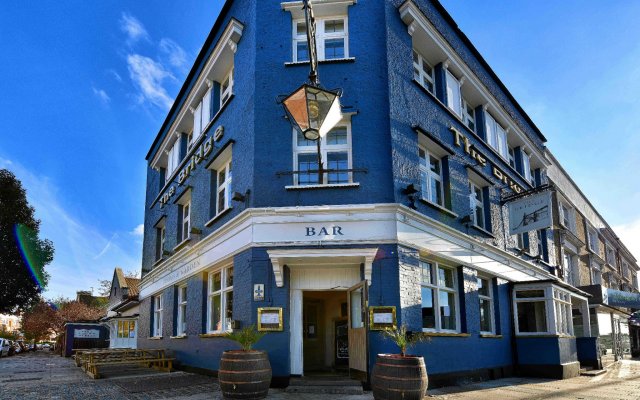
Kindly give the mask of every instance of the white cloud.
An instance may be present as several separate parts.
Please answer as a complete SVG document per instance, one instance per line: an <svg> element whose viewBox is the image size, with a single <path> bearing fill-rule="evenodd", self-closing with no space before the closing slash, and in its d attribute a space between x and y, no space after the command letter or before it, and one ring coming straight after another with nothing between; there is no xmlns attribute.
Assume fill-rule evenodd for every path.
<svg viewBox="0 0 640 400"><path fill-rule="evenodd" d="M111 99L107 93L102 89L99 89L95 87L92 87L93 92L95 96L99 98L102 103L106 105L107 104L111 101Z"/></svg>
<svg viewBox="0 0 640 400"><path fill-rule="evenodd" d="M618 225L613 227L614 232L618 235L626 247L629 249L636 259L640 260L640 216L638 218L625 224Z"/></svg>
<svg viewBox="0 0 640 400"><path fill-rule="evenodd" d="M120 82L122 82L122 78L118 72L113 69L108 69L107 72L110 75L117 81Z"/></svg>
<svg viewBox="0 0 640 400"><path fill-rule="evenodd" d="M22 183L27 192L28 202L36 209L36 218L41 220L40 236L53 241L55 250L54 261L45 268L51 276L45 297L50 298L58 296L75 297L76 290L86 290L95 285L99 279L110 279L116 265L120 265L126 270L139 270L141 266L141 243L130 240L117 232L103 232L80 216L83 210L65 204L60 195L62 191L38 170L29 170L20 164L0 157L0 168L10 169Z"/></svg>
<svg viewBox="0 0 640 400"><path fill-rule="evenodd" d="M161 108L169 109L173 102L163 85L163 83L167 78L171 79L175 79L171 73L160 63L155 61L148 57L137 54L131 54L127 56L128 69L131 79L140 91L138 98L139 102L147 101Z"/></svg>
<svg viewBox="0 0 640 400"><path fill-rule="evenodd" d="M149 40L149 35L141 22L136 18L130 14L126 13L123 13L120 20L120 27L123 32L127 35L127 40L129 44L133 44L141 39Z"/></svg>
<svg viewBox="0 0 640 400"><path fill-rule="evenodd" d="M140 224L136 226L131 233L132 235L137 236L143 236L144 232L144 224Z"/></svg>
<svg viewBox="0 0 640 400"><path fill-rule="evenodd" d="M185 51L174 41L167 38L162 38L159 44L159 48L164 55L168 57L169 64L173 66L178 68L182 68L186 65L187 61L187 55Z"/></svg>

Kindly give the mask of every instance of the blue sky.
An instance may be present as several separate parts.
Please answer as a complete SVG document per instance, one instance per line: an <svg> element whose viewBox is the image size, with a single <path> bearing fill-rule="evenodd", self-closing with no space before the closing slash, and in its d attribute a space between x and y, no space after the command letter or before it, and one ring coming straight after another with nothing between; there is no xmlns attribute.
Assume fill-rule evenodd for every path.
<svg viewBox="0 0 640 400"><path fill-rule="evenodd" d="M145 182L145 159L147 151L221 7L222 0L198 1L194 0L150 2L106 0L98 2L45 0L37 2L0 2L0 43L3 48L0 65L0 119L4 124L0 139L0 168L10 168L23 182L42 222L42 235L55 241L56 257L49 269L52 275L47 296L74 296L76 290L97 287L97 279L109 279L116 264L129 271L140 269ZM634 17L640 14L640 2L565 1L561 2L517 1L462 1L446 0L442 2L549 140L549 146L608 221L640 259L640 192L639 181L640 117L640 26Z"/></svg>

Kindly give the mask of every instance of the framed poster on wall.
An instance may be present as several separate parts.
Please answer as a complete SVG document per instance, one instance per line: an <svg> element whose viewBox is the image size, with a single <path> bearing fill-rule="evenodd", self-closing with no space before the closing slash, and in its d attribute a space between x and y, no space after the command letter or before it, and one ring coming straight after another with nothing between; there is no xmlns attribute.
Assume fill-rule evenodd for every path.
<svg viewBox="0 0 640 400"><path fill-rule="evenodd" d="M280 307L268 307L264 308L257 308L258 316L258 331L283 331L283 309Z"/></svg>
<svg viewBox="0 0 640 400"><path fill-rule="evenodd" d="M396 310L395 306L369 306L370 322L370 329L373 330L396 329Z"/></svg>

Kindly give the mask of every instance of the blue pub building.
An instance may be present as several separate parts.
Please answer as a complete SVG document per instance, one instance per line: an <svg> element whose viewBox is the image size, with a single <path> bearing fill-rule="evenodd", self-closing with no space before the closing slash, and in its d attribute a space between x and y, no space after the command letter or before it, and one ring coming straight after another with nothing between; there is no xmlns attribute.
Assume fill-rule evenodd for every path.
<svg viewBox="0 0 640 400"><path fill-rule="evenodd" d="M320 371L346 371L366 381L378 353L398 351L375 330L377 310L391 310L391 322L432 337L411 351L424 356L432 386L473 379L492 379L517 373L561 378L578 375L581 360L597 356L589 330L588 295L558 280L550 228L509 235L508 196L532 192L546 183L545 138L442 6L435 0L313 0L322 86L343 89L341 122L321 140L321 157L328 171L318 176L316 144L295 133L275 99L306 82L309 65L302 1L258 0L227 0L147 155L148 166L138 348L170 348L183 368L217 372L222 351L238 347L221 336L232 329L259 324L272 330L256 347L268 351L275 383L286 385L290 376L308 376Z"/></svg>

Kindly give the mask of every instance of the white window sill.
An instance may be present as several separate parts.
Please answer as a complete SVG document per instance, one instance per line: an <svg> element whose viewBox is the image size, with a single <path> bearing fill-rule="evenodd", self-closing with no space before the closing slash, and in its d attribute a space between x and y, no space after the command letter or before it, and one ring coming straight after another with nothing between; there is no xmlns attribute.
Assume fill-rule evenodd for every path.
<svg viewBox="0 0 640 400"><path fill-rule="evenodd" d="M440 331L429 329L424 328L423 327L422 332L424 336L443 337L470 337L471 335L467 333L461 333L456 331L444 330L440 330Z"/></svg>
<svg viewBox="0 0 640 400"><path fill-rule="evenodd" d="M189 237L188 237L174 247L173 250L174 254L176 252L187 245L191 240L192 239L190 235Z"/></svg>
<svg viewBox="0 0 640 400"><path fill-rule="evenodd" d="M206 227L210 227L214 222L218 220L223 216L230 212L233 208L234 207L229 207L224 210L220 212L213 217L208 221L205 224Z"/></svg>
<svg viewBox="0 0 640 400"><path fill-rule="evenodd" d="M454 218L458 218L460 216L459 215L450 210L443 206L433 202L424 198L420 198L420 201L433 208L445 213Z"/></svg>
<svg viewBox="0 0 640 400"><path fill-rule="evenodd" d="M295 185L285 186L285 190L305 190L316 189L339 188L347 188L358 187L361 185L357 182L352 183L334 184L325 184L303 185Z"/></svg>
<svg viewBox="0 0 640 400"><path fill-rule="evenodd" d="M492 233L477 225L473 224L472 223L471 227L480 232L492 238L496 238L495 237Z"/></svg>
<svg viewBox="0 0 640 400"><path fill-rule="evenodd" d="M164 337L160 336L152 336L154 337L150 337L147 339L152 340L160 340Z"/></svg>
<svg viewBox="0 0 640 400"><path fill-rule="evenodd" d="M229 330L227 331L219 331L209 332L204 334L200 334L199 337L202 338L213 338L226 337L227 335L233 331Z"/></svg>
<svg viewBox="0 0 640 400"><path fill-rule="evenodd" d="M355 62L355 57L346 57L344 58L339 58L333 59L321 60L317 61L321 64L324 63L336 63L351 62ZM310 63L311 62L307 60L305 61L297 61L285 62L285 66L305 65Z"/></svg>
<svg viewBox="0 0 640 400"><path fill-rule="evenodd" d="M179 334L181 335L171 336L170 339L186 339L187 337L187 335L185 334Z"/></svg>

